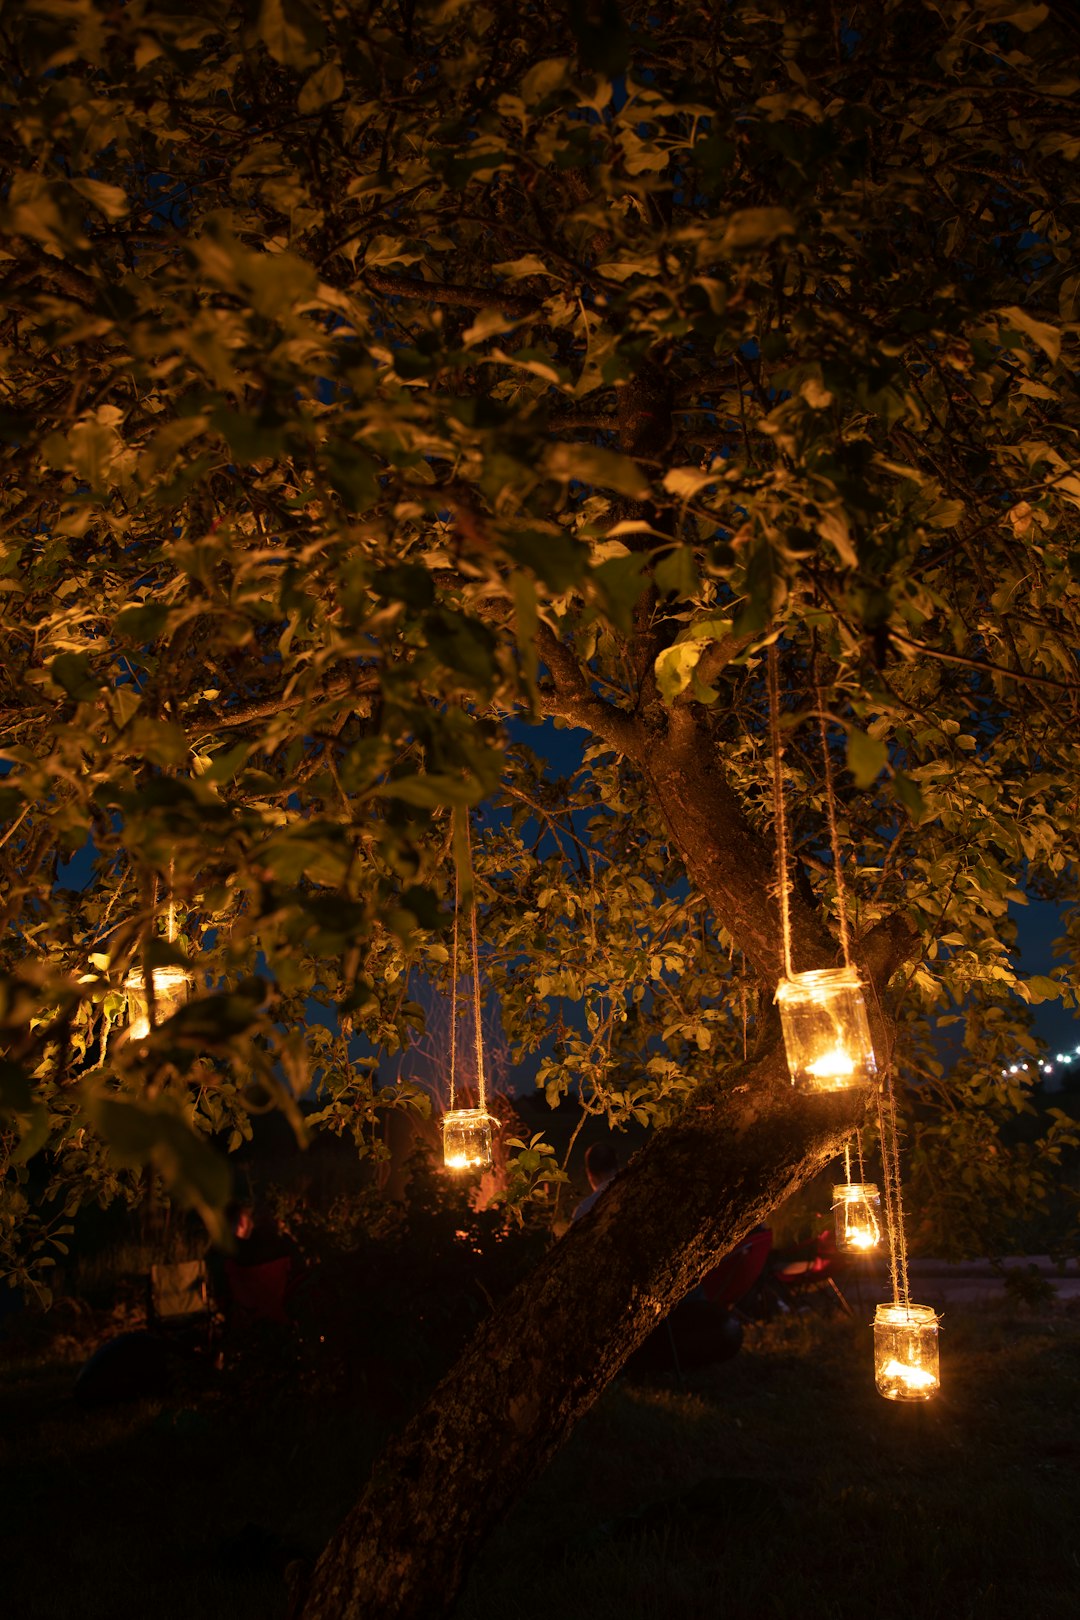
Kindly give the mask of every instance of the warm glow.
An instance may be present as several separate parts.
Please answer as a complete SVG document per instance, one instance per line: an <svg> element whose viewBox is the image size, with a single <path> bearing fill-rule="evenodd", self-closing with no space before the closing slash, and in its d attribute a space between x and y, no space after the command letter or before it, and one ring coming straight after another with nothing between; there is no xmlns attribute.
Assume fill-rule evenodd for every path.
<svg viewBox="0 0 1080 1620"><path fill-rule="evenodd" d="M493 1163L492 1150L492 1117L481 1109L461 1109L448 1112L442 1120L444 1164L450 1171L459 1171L491 1168Z"/></svg>
<svg viewBox="0 0 1080 1620"><path fill-rule="evenodd" d="M880 1195L878 1187L872 1183L849 1183L833 1185L833 1205L835 1217L835 1236L837 1249L866 1253L877 1248L881 1242L880 1209Z"/></svg>
<svg viewBox="0 0 1080 1620"><path fill-rule="evenodd" d="M152 969L155 998L156 1023L160 1025L176 1013L187 1000L190 987L189 975L182 967L165 966ZM149 1007L142 970L135 969L129 972L124 982L128 1006L128 1036L131 1041L144 1041L150 1036Z"/></svg>
<svg viewBox="0 0 1080 1620"><path fill-rule="evenodd" d="M861 983L855 968L847 967L797 973L780 981L776 993L789 1069L793 1084L806 1090L830 1092L871 1085L876 1077L876 1064Z"/></svg>
<svg viewBox="0 0 1080 1620"><path fill-rule="evenodd" d="M894 1303L877 1305L874 1323L875 1377L877 1391L887 1399L899 1401L922 1401L932 1398L939 1389L938 1317L930 1306Z"/></svg>
<svg viewBox="0 0 1080 1620"><path fill-rule="evenodd" d="M936 1386L938 1380L933 1374L918 1366L908 1365L892 1359L882 1369L884 1377L891 1380L898 1380L913 1389L929 1389Z"/></svg>
<svg viewBox="0 0 1080 1620"><path fill-rule="evenodd" d="M842 1048L837 1047L806 1066L806 1072L822 1079L834 1079L850 1077L854 1073L855 1063L850 1054Z"/></svg>

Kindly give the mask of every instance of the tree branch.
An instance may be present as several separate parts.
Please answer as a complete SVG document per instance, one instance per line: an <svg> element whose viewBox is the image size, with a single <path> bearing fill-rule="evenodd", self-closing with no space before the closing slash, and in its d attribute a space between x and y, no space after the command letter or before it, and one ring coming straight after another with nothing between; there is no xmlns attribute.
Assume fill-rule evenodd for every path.
<svg viewBox="0 0 1080 1620"><path fill-rule="evenodd" d="M552 678L553 686L539 688L540 704L545 713L560 717L591 731L636 763L640 758L642 741L638 726L631 715L614 707L594 692L576 657L543 621L538 628L539 653Z"/></svg>
<svg viewBox="0 0 1080 1620"><path fill-rule="evenodd" d="M462 284L430 282L418 277L389 275L377 269L364 269L361 273L363 282L375 291L416 301L472 308L495 307L510 315L523 317L537 313L541 306L538 300L527 295L505 292L498 288L484 288Z"/></svg>

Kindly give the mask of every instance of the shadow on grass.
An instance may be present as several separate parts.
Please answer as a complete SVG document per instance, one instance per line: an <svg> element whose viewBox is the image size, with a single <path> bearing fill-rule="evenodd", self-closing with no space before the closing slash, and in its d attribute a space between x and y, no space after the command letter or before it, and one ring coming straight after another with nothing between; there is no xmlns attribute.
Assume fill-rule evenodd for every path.
<svg viewBox="0 0 1080 1620"><path fill-rule="evenodd" d="M801 1320L757 1331L739 1357L688 1382L616 1383L486 1548L454 1620L773 1620L899 1620L913 1615L956 1620L1073 1620L1080 1574L1075 1531L1075 1470L1080 1444L1080 1322L1059 1311L1035 1321L987 1309L945 1321L942 1396L926 1406L890 1405L873 1391L869 1330L865 1325ZM291 1557L314 1555L354 1498L387 1428L373 1402L309 1398L298 1388L267 1401L215 1384L113 1411L79 1412L71 1398L75 1364L41 1359L8 1366L0 1399L6 1491L4 1613L26 1620L278 1620L286 1610L284 1569Z"/></svg>

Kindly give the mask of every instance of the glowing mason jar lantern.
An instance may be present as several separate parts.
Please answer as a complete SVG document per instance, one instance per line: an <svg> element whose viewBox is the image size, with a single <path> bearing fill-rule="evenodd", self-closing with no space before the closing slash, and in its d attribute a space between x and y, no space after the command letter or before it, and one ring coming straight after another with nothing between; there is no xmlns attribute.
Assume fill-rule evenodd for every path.
<svg viewBox="0 0 1080 1620"><path fill-rule="evenodd" d="M895 1304L878 1304L875 1315L874 1330L875 1375L877 1389L886 1399L908 1401L930 1399L939 1389L938 1317L930 1306Z"/></svg>
<svg viewBox="0 0 1080 1620"><path fill-rule="evenodd" d="M450 1170L484 1170L492 1167L492 1117L481 1107L448 1111L442 1120L444 1164Z"/></svg>
<svg viewBox="0 0 1080 1620"><path fill-rule="evenodd" d="M878 1248L881 1237L879 1188L874 1184L846 1183L833 1186L833 1203L836 1247L840 1250L859 1253L868 1253Z"/></svg>
<svg viewBox="0 0 1080 1620"><path fill-rule="evenodd" d="M860 980L853 966L797 973L780 981L776 994L792 1084L804 1090L830 1092L872 1085L876 1076L876 1064Z"/></svg>
<svg viewBox="0 0 1080 1620"><path fill-rule="evenodd" d="M190 982L187 972L181 967L170 965L152 968L155 1003L155 1016L158 1026L178 1011L188 998ZM133 1041L144 1041L150 1034L149 1008L143 971L134 968L125 978L124 985L127 1001L129 1039Z"/></svg>

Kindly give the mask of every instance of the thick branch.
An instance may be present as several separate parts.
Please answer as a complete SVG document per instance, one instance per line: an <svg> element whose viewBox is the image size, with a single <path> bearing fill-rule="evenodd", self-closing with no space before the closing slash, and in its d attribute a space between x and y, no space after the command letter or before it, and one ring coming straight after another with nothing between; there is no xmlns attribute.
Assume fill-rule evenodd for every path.
<svg viewBox="0 0 1080 1620"><path fill-rule="evenodd" d="M365 269L362 273L365 284L375 291L416 301L474 308L497 308L509 315L522 317L534 314L541 308L539 300L527 295L505 292L499 288L486 288L450 283L429 282L417 277L389 275L376 269Z"/></svg>
<svg viewBox="0 0 1080 1620"><path fill-rule="evenodd" d="M631 715L614 707L594 692L576 657L546 624L541 623L538 632L538 651L552 678L552 686L539 689L540 704L545 713L557 716L591 731L618 751L636 762L639 758L642 739L639 727Z"/></svg>

